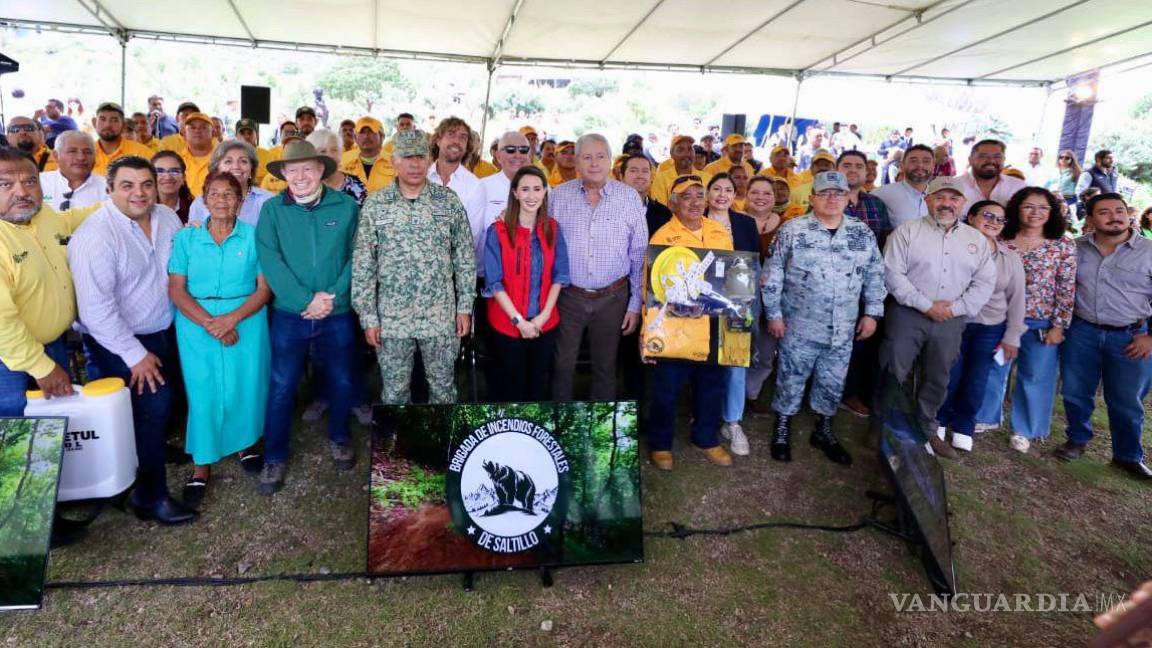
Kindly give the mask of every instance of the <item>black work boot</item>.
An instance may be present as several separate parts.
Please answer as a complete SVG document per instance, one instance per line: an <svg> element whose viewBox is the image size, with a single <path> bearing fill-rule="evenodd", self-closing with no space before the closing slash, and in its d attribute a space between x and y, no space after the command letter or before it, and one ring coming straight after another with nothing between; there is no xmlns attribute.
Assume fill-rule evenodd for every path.
<svg viewBox="0 0 1152 648"><path fill-rule="evenodd" d="M826 457L836 463L844 465L851 465L852 457L836 438L832 429L832 417L820 415L816 415L814 428L810 438L811 445L823 451Z"/></svg>
<svg viewBox="0 0 1152 648"><path fill-rule="evenodd" d="M770 452L772 458L777 461L786 462L791 462L791 441L790 416L777 413Z"/></svg>

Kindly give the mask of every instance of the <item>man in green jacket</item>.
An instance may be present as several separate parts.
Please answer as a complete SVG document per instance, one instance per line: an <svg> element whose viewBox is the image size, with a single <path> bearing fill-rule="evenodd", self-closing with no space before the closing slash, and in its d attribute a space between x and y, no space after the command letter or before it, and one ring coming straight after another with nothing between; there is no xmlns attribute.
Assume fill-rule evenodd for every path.
<svg viewBox="0 0 1152 648"><path fill-rule="evenodd" d="M349 422L354 364L355 322L350 303L353 246L358 218L357 202L343 193L326 187L322 181L335 171L335 161L317 154L312 144L299 140L286 145L282 159L268 163L268 172L289 184L287 189L264 203L257 231L257 249L263 273L274 294L271 317L272 366L265 427L265 464L257 489L268 496L282 488L288 455L295 396L311 344L315 344L321 362L317 363L329 395L329 437L332 457L337 468L346 471L354 465L356 455L350 444Z"/></svg>
<svg viewBox="0 0 1152 648"><path fill-rule="evenodd" d="M456 399L454 364L459 347L459 338L470 333L476 274L474 246L467 214L455 191L428 180L430 162L427 136L419 130L398 132L392 161L397 171L397 181L370 195L364 206L356 239L352 282L353 304L363 326L368 343L376 348L383 383L382 400L387 404L408 402L410 395L410 383L416 348L420 350L428 382L430 403L453 403Z"/></svg>

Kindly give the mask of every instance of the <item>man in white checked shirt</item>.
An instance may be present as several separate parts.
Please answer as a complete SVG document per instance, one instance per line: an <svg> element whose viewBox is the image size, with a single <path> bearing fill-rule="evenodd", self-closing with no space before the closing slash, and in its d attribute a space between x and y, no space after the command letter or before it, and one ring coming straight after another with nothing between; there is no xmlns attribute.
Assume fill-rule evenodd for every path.
<svg viewBox="0 0 1152 648"><path fill-rule="evenodd" d="M549 211L560 224L568 247L572 283L562 291L558 303L560 320L553 388L554 398L559 401L572 400L576 360L584 331L588 331L592 371L591 400L616 400L616 357L621 335L628 335L639 326L641 297L640 275L649 237L646 221L646 209L636 189L609 177L613 157L607 140L599 134L585 134L575 144L578 178L555 187L550 194Z"/></svg>
<svg viewBox="0 0 1152 648"><path fill-rule="evenodd" d="M170 497L166 483L165 438L171 408L172 394L166 380L167 367L175 367L175 351L166 332L173 322L173 308L168 296L168 264L174 236L183 226L173 209L157 204L156 171L148 161L131 155L114 161L108 169L108 200L74 233L68 247L68 259L73 273L80 323L93 361L102 376L123 378L130 387L139 467L132 503L138 517L169 525L192 521L196 513Z"/></svg>

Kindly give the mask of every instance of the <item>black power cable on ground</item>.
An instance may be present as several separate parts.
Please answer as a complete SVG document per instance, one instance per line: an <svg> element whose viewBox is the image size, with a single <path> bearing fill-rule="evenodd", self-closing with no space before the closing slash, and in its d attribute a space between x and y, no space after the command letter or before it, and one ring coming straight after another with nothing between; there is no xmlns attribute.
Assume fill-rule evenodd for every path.
<svg viewBox="0 0 1152 648"><path fill-rule="evenodd" d="M344 581L390 577L366 572L338 572L340 573L288 574L236 577L190 577L80 581L57 581L44 583L46 588L57 589L85 589L139 587L210 587L244 585L264 582L283 581L303 583L315 582ZM696 535L727 536L744 532L773 528L781 528L846 533L862 530L870 525L863 523L839 526L800 523L796 522L768 522L722 528L698 529L674 522L666 522L664 531L643 531L646 537L675 539L682 540Z"/></svg>

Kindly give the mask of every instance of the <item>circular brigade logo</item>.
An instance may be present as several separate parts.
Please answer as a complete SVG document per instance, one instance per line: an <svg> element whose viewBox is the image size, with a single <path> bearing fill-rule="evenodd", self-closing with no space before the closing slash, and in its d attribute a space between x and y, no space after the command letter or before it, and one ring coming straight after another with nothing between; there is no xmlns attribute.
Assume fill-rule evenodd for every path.
<svg viewBox="0 0 1152 648"><path fill-rule="evenodd" d="M514 418L498 418L478 427L461 442L454 452L447 472L447 491L454 522L461 533L483 548L499 553L517 553L533 549L557 533L565 517L569 466L564 450L548 430L531 421Z"/></svg>

